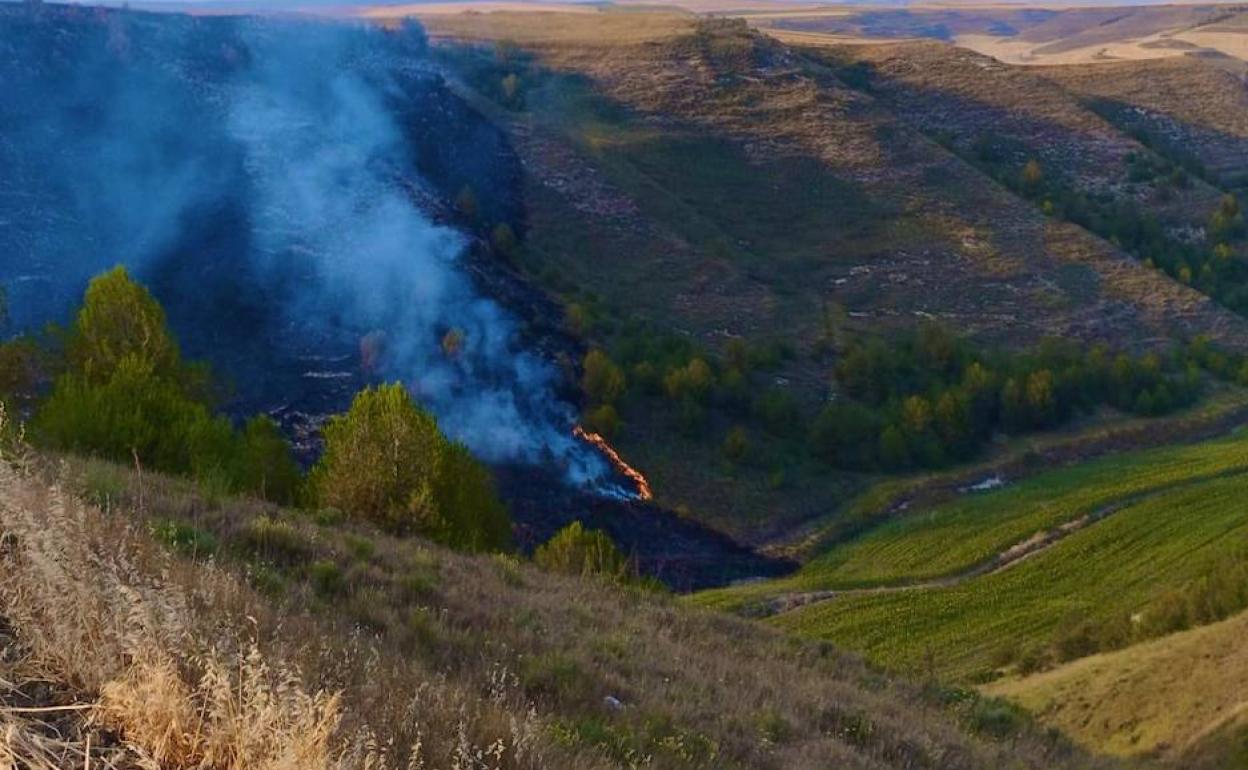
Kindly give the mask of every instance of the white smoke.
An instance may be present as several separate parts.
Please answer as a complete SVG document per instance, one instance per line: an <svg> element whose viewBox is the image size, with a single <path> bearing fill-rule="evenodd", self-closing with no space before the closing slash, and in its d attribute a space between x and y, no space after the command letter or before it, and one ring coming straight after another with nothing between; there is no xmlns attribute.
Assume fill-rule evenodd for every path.
<svg viewBox="0 0 1248 770"><path fill-rule="evenodd" d="M229 94L228 133L241 145L251 186L251 212L259 269L277 278L296 272L306 277L293 303L282 311L302 323L314 325L331 313L356 329L385 331L384 372L401 379L438 418L443 430L490 462L558 462L582 484L607 476L606 464L569 435L575 414L554 397L554 372L547 363L517 348L515 323L497 303L479 295L459 264L467 242L459 232L432 222L413 200L406 186L415 184L401 132L385 103L383 86L344 66L351 51L334 31L319 29L301 36L295 51L288 35L266 36L262 27L247 38L255 64ZM463 337L458 350L449 354L440 343L451 329Z"/></svg>

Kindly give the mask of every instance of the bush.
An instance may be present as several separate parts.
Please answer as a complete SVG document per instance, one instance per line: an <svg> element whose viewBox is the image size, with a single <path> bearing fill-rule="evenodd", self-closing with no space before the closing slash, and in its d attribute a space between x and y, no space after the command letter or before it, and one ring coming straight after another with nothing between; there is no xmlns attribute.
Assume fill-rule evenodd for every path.
<svg viewBox="0 0 1248 770"><path fill-rule="evenodd" d="M158 471L192 475L202 483L225 492L257 492L278 502L292 502L300 476L285 439L268 418L254 418L240 434L227 419L212 412L210 376L205 367L184 362L158 302L120 267L93 279L67 337L63 366L49 397L39 408L31 425L34 438L56 449L100 456L120 463L137 461Z"/></svg>
<svg viewBox="0 0 1248 770"><path fill-rule="evenodd" d="M510 521L496 494L490 474L461 445L451 442L441 433L433 417L417 405L400 384L366 389L357 395L348 413L332 418L324 429L325 450L309 479L310 491L321 506L341 509L398 534L419 533L450 546L470 550L493 550L507 547L510 537Z"/></svg>
<svg viewBox="0 0 1248 770"><path fill-rule="evenodd" d="M745 458L749 451L749 439L746 430L740 426L734 426L727 434L722 446L722 451L725 458L732 462L739 462Z"/></svg>
<svg viewBox="0 0 1248 770"><path fill-rule="evenodd" d="M625 379L622 371L606 354L599 350L591 350L585 357L583 365L582 389L594 404L612 404L623 394L625 387Z"/></svg>
<svg viewBox="0 0 1248 770"><path fill-rule="evenodd" d="M613 579L625 579L628 575L630 566L626 557L621 553L607 534L596 530L585 530L580 522L576 521L562 529L547 542L535 551L533 559L538 566L549 571L582 576L600 575Z"/></svg>
<svg viewBox="0 0 1248 770"><path fill-rule="evenodd" d="M237 461L237 477L242 487L254 492L262 498L281 504L290 504L296 500L302 480L300 469L293 458L290 445L275 422L266 416L257 416L247 422L242 432L241 445Z"/></svg>
<svg viewBox="0 0 1248 770"><path fill-rule="evenodd" d="M242 533L242 541L247 547L255 552L269 557L293 561L297 561L309 555L313 551L312 544L291 523L274 519L266 515L260 515L248 522Z"/></svg>
<svg viewBox="0 0 1248 770"><path fill-rule="evenodd" d="M604 404L589 411L585 417L585 423L590 430L607 438L613 437L621 426L621 420L615 407L609 404Z"/></svg>

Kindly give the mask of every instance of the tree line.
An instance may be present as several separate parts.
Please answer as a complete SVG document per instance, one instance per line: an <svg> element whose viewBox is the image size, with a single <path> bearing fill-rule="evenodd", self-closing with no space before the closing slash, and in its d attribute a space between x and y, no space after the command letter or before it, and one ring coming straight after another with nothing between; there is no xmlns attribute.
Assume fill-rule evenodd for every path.
<svg viewBox="0 0 1248 770"><path fill-rule="evenodd" d="M1068 221L1105 238L1146 264L1204 293L1235 312L1248 315L1248 263L1236 256L1236 246L1243 243L1248 233L1239 199L1233 193L1224 193L1203 224L1203 232L1176 230L1142 207L1137 200L1108 192L1087 192L1076 188L1061 175L1053 173L1033 157L1018 166L1019 149L1001 137L987 135L979 137L969 152L969 159L1010 189L1038 205L1045 214ZM1191 188L1191 177L1201 169L1143 153L1129 153L1126 157L1128 182L1152 183L1163 200L1176 190Z"/></svg>
<svg viewBox="0 0 1248 770"><path fill-rule="evenodd" d="M1143 416L1163 415L1193 403L1201 395L1202 368L1244 366L1200 341L1167 354L1112 352L1107 346L1048 339L1027 352L981 351L935 322L924 322L915 329L889 338L867 335L837 342L838 350L823 404L802 404L768 374L795 355L790 347L732 341L720 357L698 349L689 339L650 333L639 327L623 332L610 353L594 348L584 357L582 385L587 401L585 417L590 426L608 434L621 429L629 408L652 409L659 403L672 417L676 428L692 438L707 438L717 426L722 432L721 452L729 462L744 462L757 453L762 436L839 469L871 472L943 467L974 457L995 434L1017 435L1053 428L1104 406Z"/></svg>
<svg viewBox="0 0 1248 770"><path fill-rule="evenodd" d="M511 534L509 515L497 495L490 471L440 431L434 418L399 385L382 385L359 392L348 411L331 419L324 430L325 452L306 475L295 460L289 441L272 419L261 414L238 424L219 412L220 390L207 366L185 360L156 299L120 266L93 279L70 326L35 337L16 338L0 345L0 401L18 405L29 417L27 436L37 447L90 456L187 477L216 492L257 496L278 504L334 508L398 534L418 534L464 550L497 550L509 547Z"/></svg>

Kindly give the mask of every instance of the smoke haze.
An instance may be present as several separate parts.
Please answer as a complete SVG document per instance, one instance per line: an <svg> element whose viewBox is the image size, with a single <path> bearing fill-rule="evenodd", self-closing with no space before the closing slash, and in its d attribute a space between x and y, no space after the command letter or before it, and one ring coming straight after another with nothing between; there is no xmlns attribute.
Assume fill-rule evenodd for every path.
<svg viewBox="0 0 1248 770"><path fill-rule="evenodd" d="M468 239L455 229L433 222L418 202L436 195L416 173L411 147L392 105L413 95L406 79L422 76L423 37L415 31L400 34L322 23L176 18L157 24L142 15L100 14L74 37L50 39L36 27L7 26L0 42L0 74L11 97L0 111L0 276L11 296L15 320L25 327L64 317L90 275L121 262L154 287L174 318L198 330L210 357L227 345L245 350L259 339L297 339L307 360L323 345L317 376L342 376L325 362L341 360L342 340L383 339L371 349L379 377L404 381L450 435L490 462L558 464L579 484L609 484L607 464L570 436L575 412L555 397L555 373L547 362L519 348L516 324L499 304L479 294L460 263ZM260 347L240 378L266 376Z"/></svg>

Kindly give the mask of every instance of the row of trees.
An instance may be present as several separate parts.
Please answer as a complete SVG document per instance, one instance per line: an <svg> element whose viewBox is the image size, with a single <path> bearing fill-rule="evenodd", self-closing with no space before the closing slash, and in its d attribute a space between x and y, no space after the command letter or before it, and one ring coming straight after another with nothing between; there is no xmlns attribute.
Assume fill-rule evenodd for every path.
<svg viewBox="0 0 1248 770"><path fill-rule="evenodd" d="M400 384L370 388L357 395L349 411L332 419L324 430L325 452L305 479L284 435L271 419L259 415L238 426L216 410L216 391L208 368L185 361L158 302L120 267L93 279L72 325L38 344L27 338L0 345L0 398L11 401L20 394L33 404L29 435L39 445L54 450L84 454L192 477L221 491L258 495L273 502L336 508L399 534L415 533L465 550L499 550L510 544L510 523L488 469L440 431L434 418L420 407ZM39 387L40 380L50 380L50 387Z"/></svg>
<svg viewBox="0 0 1248 770"><path fill-rule="evenodd" d="M1242 242L1248 232L1238 199L1230 192L1221 198L1205 224L1203 239L1179 237L1155 215L1132 199L1123 199L1108 193L1090 194L1077 190L1058 176L1049 173L1034 158L1012 172L1007 161L980 152L975 159L1015 191L1039 204L1046 213L1076 224L1109 240L1145 263L1217 300L1221 304L1241 314L1248 314L1248 263L1236 258L1233 244ZM1128 179L1141 179L1169 168L1161 189L1189 186L1190 182L1184 169L1168 165L1159 170L1143 156L1128 156Z"/></svg>
<svg viewBox="0 0 1248 770"><path fill-rule="evenodd" d="M726 459L736 463L750 458L752 434L763 434L839 468L868 471L942 466L971 457L996 433L1016 434L1050 428L1104 405L1139 415L1160 415L1194 402L1200 392L1202 362L1186 354L1172 356L1113 354L1104 346L1087 347L1051 340L1026 353L980 352L935 323L924 323L912 333L891 339L863 338L841 343L827 400L822 407L800 405L785 388L763 384L758 373L780 365L789 354L759 355L749 346L736 341L721 358L699 352L686 340L654 337L646 344L626 337L615 358L600 350L591 350L584 361L582 386L589 402L587 417L597 428L617 428L629 401L665 402L681 428L693 437L704 435L709 422L729 423L721 448Z"/></svg>
<svg viewBox="0 0 1248 770"><path fill-rule="evenodd" d="M1113 355L1103 345L1086 349L1072 343L1047 341L1029 354L979 354L938 326L929 324L890 346L877 339L852 343L835 368L839 395L819 414L810 431L811 450L836 466L863 470L937 467L972 456L996 433L1018 434L1054 427L1103 405L1142 415L1160 415L1194 402L1200 391L1200 369L1177 357Z"/></svg>
<svg viewBox="0 0 1248 770"><path fill-rule="evenodd" d="M292 502L298 492L300 473L277 426L264 415L251 419L240 429L214 410L216 396L209 371L204 366L186 362L167 326L163 309L145 289L132 281L121 267L93 279L72 326L60 336L60 343L43 357L54 378L50 394L38 404L31 426L32 437L52 449L95 455L122 462L136 461L161 472L190 475L231 492L255 493L277 502Z"/></svg>

